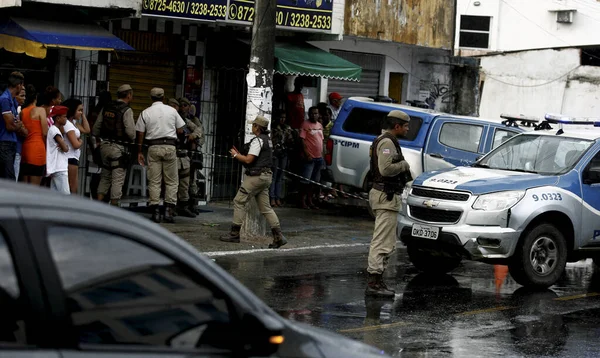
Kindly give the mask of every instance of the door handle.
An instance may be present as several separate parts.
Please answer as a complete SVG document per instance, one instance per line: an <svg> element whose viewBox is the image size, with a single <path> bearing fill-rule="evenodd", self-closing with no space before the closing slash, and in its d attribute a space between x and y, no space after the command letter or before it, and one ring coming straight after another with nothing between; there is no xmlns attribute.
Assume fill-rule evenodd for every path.
<svg viewBox="0 0 600 358"><path fill-rule="evenodd" d="M437 153L430 153L429 155L432 157L442 159L444 158L441 154Z"/></svg>

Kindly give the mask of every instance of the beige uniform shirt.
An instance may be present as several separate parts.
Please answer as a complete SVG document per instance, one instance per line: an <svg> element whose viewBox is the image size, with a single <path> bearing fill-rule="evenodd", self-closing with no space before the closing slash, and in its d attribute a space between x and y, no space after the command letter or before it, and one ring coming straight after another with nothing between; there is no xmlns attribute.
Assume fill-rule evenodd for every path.
<svg viewBox="0 0 600 358"><path fill-rule="evenodd" d="M136 131L141 132L145 132L145 139L150 140L164 138L168 138L177 139L177 129L184 127L185 123L177 111L172 107L160 102L154 102L151 106L143 111L138 118L135 128Z"/></svg>
<svg viewBox="0 0 600 358"><path fill-rule="evenodd" d="M378 157L378 167L382 176L387 177L392 177L397 175L410 169L408 162L404 161L394 163L394 159L397 158L400 153L398 153L394 144L391 139L387 138L381 140L376 148ZM401 202L400 195L395 194L392 200L388 201L384 192L374 189L372 189L369 194L369 201L373 210L384 209L386 210L399 211L401 207Z"/></svg>

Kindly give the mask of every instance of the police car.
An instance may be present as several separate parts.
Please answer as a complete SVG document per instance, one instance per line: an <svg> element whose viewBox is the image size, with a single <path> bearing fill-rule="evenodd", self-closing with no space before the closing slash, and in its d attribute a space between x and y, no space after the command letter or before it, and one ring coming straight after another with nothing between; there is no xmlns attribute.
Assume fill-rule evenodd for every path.
<svg viewBox="0 0 600 358"><path fill-rule="evenodd" d="M371 98L351 97L344 103L332 128L330 137L327 143L325 161L331 171L335 183L346 185L363 192L369 192L371 184L369 149L374 139L381 134L381 122L391 110L402 110L411 117L409 134L399 141L405 158L410 165L413 178L424 172L474 163L479 157L493 149L509 138L522 132L528 128L518 124L524 122L529 124L533 121L516 116L510 118L494 120L446 114L431 110L390 103L376 102Z"/></svg>
<svg viewBox="0 0 600 358"><path fill-rule="evenodd" d="M463 258L491 263L507 264L514 280L524 286L550 287L560 278L567 262L574 262L584 258L595 258L600 252L600 128L600 120L578 119L548 114L543 122L536 126L536 130L525 132L511 138L472 165L425 173L417 177L402 193L402 213L398 217L398 236L407 247L409 258L418 269L431 272L447 272L457 267Z"/></svg>

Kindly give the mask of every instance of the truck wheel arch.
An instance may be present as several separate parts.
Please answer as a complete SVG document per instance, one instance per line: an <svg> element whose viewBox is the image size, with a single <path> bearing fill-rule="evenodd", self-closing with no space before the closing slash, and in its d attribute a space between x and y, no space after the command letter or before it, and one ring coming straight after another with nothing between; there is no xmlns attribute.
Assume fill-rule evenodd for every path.
<svg viewBox="0 0 600 358"><path fill-rule="evenodd" d="M570 218L565 213L558 211L550 211L542 213L529 222L526 228L521 235L519 239L519 246L527 233L543 223L553 224L565 237L567 244L567 253L570 254L575 249L574 226Z"/></svg>

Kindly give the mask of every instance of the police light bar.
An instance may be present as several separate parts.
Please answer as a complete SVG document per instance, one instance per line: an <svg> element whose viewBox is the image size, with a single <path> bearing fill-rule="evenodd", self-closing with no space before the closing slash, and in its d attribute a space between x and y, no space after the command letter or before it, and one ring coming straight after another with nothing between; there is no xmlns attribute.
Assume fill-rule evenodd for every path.
<svg viewBox="0 0 600 358"><path fill-rule="evenodd" d="M588 125L592 125L596 127L600 127L600 118L596 117L574 117L566 116L559 114L553 114L549 113L545 115L546 121L550 123L561 124L567 124Z"/></svg>
<svg viewBox="0 0 600 358"><path fill-rule="evenodd" d="M500 115L501 118L506 119L512 121L519 121L531 123L535 123L539 122L539 118L531 116L527 116L520 114L519 115L505 114L504 113Z"/></svg>

